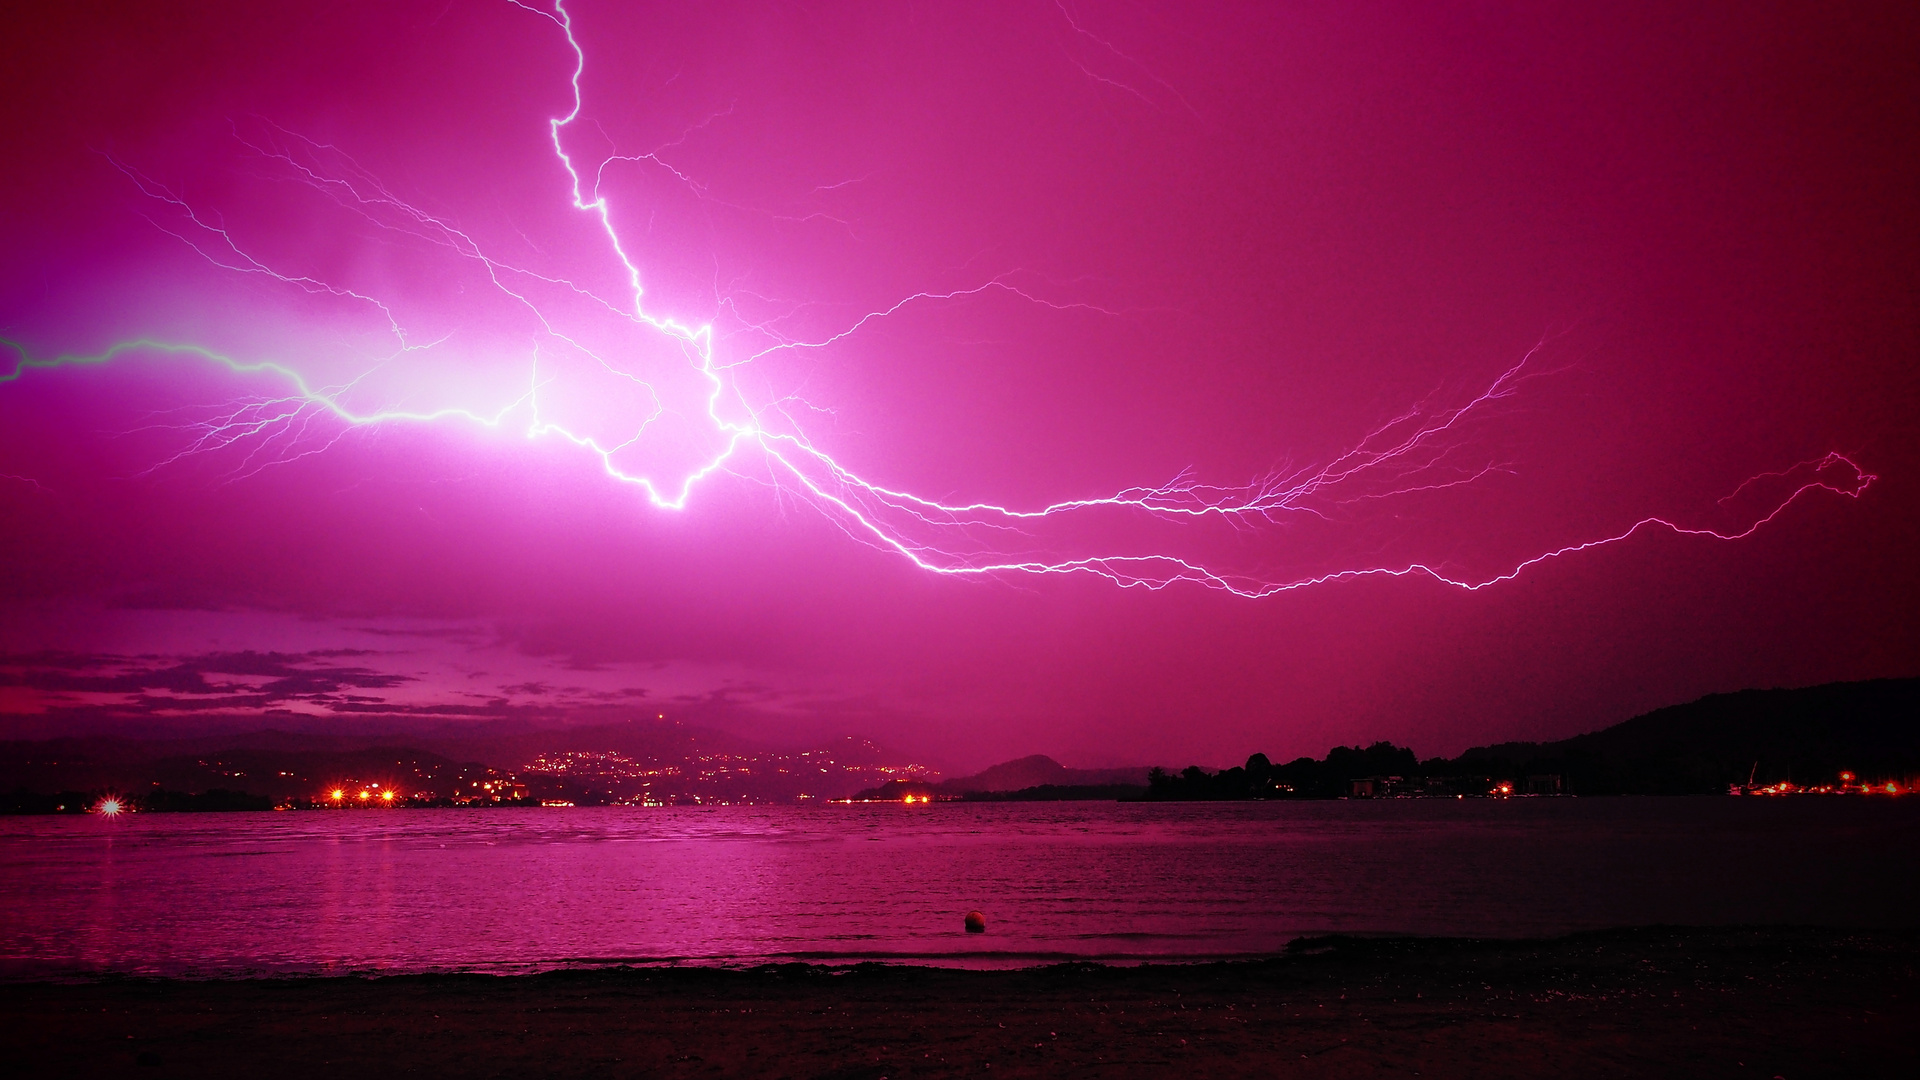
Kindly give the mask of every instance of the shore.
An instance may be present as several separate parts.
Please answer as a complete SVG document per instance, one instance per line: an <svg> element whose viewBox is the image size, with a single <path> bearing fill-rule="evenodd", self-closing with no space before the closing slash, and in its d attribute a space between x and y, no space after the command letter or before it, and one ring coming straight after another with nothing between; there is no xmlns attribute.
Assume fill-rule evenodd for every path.
<svg viewBox="0 0 1920 1080"><path fill-rule="evenodd" d="M77 984L0 984L10 1062L20 1075L261 1077L422 1076L497 1077L829 1077L868 1080L955 1076L1168 1076L1779 1077L1920 1075L1920 933L1789 929L1637 929L1525 942L1342 938L1302 941L1285 957L1245 962L1113 968L1082 964L993 972L865 965L845 969L795 964L745 970L624 968L509 977L462 975L190 981L107 978Z"/></svg>

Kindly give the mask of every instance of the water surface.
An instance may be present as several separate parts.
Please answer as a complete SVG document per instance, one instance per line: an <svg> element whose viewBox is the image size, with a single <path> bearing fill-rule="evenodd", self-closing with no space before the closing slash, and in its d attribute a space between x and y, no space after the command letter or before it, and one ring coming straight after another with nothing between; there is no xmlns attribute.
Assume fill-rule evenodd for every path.
<svg viewBox="0 0 1920 1080"><path fill-rule="evenodd" d="M1693 798L1166 804L1071 803L239 813L0 819L0 975L110 971L157 974L532 969L588 963L878 959L991 967L1073 957L1120 961L1270 954L1298 935L1332 932L1519 937L1625 925L1799 924L1900 927L1920 926L1920 800ZM961 916L975 907L988 914L989 933L965 935Z"/></svg>

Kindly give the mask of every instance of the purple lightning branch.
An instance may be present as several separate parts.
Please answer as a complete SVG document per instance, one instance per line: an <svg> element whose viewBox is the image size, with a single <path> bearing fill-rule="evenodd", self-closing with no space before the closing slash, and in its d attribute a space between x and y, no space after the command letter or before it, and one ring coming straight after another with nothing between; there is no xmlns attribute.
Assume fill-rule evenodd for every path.
<svg viewBox="0 0 1920 1080"><path fill-rule="evenodd" d="M1750 536L1810 492L1859 497L1877 479L1841 453L1756 475L1720 501L1724 507L1773 493L1734 525L1717 529L1649 516L1611 534L1541 552L1498 573L1474 575L1417 560L1280 574L1230 570L1218 561L1155 550L1087 552L1088 543L1051 539L1075 521L1115 515L1190 529L1211 521L1245 533L1263 533L1295 523L1338 524L1358 505L1467 486L1510 467L1468 454L1465 432L1536 376L1537 346L1463 404L1409 408L1324 465L1275 473L1241 486L1212 486L1186 473L1164 484L1022 510L983 502L946 503L868 481L815 444L793 417L799 398L749 399L736 374L775 354L826 349L911 306L1000 292L1043 307L1115 314L1089 303L1056 303L999 276L966 288L914 293L815 341L792 338L763 323L747 325L774 343L730 361L715 358L713 330L647 312L640 269L623 240L603 184L613 162L658 164L697 189L697 184L653 153L608 154L590 168L577 165L566 136L581 116L587 56L563 0L550 11L507 0L557 27L574 55L571 109L548 122L552 151L568 178L571 207L593 218L620 270L625 296L611 299L576 281L495 257L469 232L406 201L340 150L264 123L234 134L246 148L384 235L411 240L474 269L524 322L525 378L484 405L408 404L418 396L391 383L409 365L448 353L454 333L416 333L407 327L403 303L311 273L286 272L180 194L117 159L110 159L150 201L152 221L216 266L374 313L392 347L372 354L360 374L331 384L308 379L293 361L241 360L198 346L141 339L93 355L35 359L19 346L6 383L34 369L158 353L193 356L282 387L190 417L154 417L151 427L180 431L184 445L154 468L213 451L237 453L236 477L323 451L357 427L455 420L561 438L597 457L609 478L639 487L660 509L683 510L700 482L722 471L744 476L744 457L758 455L766 482L820 511L850 538L945 575L1092 574L1123 586L1155 590L1186 582L1252 599L1349 578L1416 576L1470 591L1509 581L1536 564L1655 531L1727 541ZM1061 6L1076 33L1091 37Z"/></svg>

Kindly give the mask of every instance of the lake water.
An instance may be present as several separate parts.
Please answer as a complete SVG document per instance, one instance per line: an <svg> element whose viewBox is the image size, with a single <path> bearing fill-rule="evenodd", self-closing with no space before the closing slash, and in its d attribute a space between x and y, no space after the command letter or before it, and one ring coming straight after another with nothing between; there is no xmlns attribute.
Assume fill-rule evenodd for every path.
<svg viewBox="0 0 1920 1080"><path fill-rule="evenodd" d="M162 974L532 969L613 962L893 961L999 967L1081 957L1116 962L1271 954L1298 935L1330 932L1527 937L1630 924L1802 924L1897 927L1920 926L1920 800L1692 798L1169 804L1077 803L239 813L0 819L0 975L15 978L98 971ZM988 933L964 934L961 919L972 908L987 914Z"/></svg>

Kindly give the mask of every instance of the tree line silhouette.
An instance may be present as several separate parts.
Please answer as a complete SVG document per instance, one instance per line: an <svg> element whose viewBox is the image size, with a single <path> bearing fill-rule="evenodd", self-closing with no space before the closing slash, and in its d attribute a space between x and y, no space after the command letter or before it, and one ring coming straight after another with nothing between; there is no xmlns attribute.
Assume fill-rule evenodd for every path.
<svg viewBox="0 0 1920 1080"><path fill-rule="evenodd" d="M1333 747L1321 761L1305 756L1276 767L1264 753L1251 754L1245 765L1212 773L1193 765L1176 774L1157 767L1149 772L1147 800L1224 800L1270 798L1333 798L1348 794L1352 779L1379 776L1412 776L1421 768L1413 751L1382 740L1366 747Z"/></svg>

